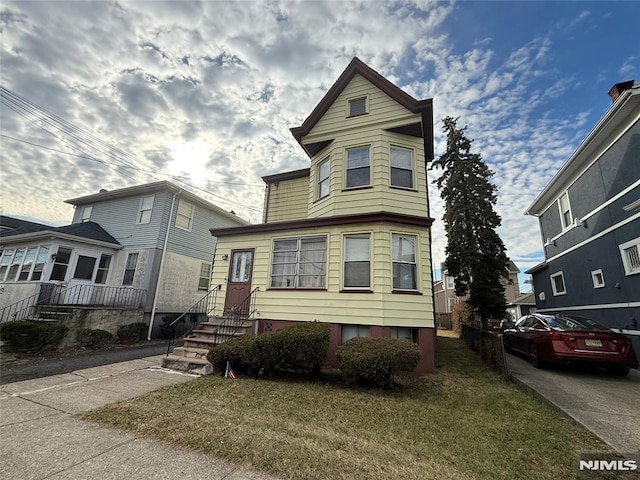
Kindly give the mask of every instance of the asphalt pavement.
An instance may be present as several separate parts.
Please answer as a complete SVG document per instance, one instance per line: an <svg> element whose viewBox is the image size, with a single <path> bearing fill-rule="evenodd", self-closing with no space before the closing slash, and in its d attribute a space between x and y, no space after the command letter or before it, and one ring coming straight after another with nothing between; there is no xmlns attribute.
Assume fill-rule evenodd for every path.
<svg viewBox="0 0 640 480"><path fill-rule="evenodd" d="M551 405L591 431L621 454L635 454L640 451L640 371L632 369L627 376L616 376L606 372L593 369L563 367L544 369L536 369L524 358L511 354L506 354L509 372L514 380Z"/></svg>
<svg viewBox="0 0 640 480"><path fill-rule="evenodd" d="M4 384L61 374L68 373L78 370L153 356L165 353L167 348L166 343L157 342L127 346L115 346L103 349L57 353L53 352L30 357L18 357L4 352L0 353L0 384Z"/></svg>

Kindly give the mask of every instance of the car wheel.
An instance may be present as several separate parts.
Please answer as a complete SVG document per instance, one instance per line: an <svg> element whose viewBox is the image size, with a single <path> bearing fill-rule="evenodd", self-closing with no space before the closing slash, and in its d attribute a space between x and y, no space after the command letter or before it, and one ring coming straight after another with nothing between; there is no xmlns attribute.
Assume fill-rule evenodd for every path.
<svg viewBox="0 0 640 480"><path fill-rule="evenodd" d="M510 353L512 352L512 349L510 341L507 336L503 336L503 343L505 352Z"/></svg>
<svg viewBox="0 0 640 480"><path fill-rule="evenodd" d="M629 366L624 366L620 367L613 367L608 369L609 372L614 375L621 376L625 376L629 374L630 368Z"/></svg>
<svg viewBox="0 0 640 480"><path fill-rule="evenodd" d="M544 368L545 365L543 361L540 359L538 350L535 344L531 343L530 345L529 343L529 358L532 364L535 368Z"/></svg>

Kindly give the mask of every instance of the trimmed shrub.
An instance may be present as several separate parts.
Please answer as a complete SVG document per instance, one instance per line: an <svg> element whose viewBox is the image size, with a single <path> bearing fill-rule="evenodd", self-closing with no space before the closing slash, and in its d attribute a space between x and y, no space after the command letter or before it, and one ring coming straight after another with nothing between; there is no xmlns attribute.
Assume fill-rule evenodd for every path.
<svg viewBox="0 0 640 480"><path fill-rule="evenodd" d="M231 365L235 372L252 375L257 369L257 361L255 343L254 337L244 335L239 337L234 338L224 343L214 346L207 355L207 359L213 366L215 371L222 373L226 370L227 360Z"/></svg>
<svg viewBox="0 0 640 480"><path fill-rule="evenodd" d="M338 365L349 383L361 382L374 384L388 389L393 383L393 377L396 372L413 370L417 365L420 359L421 353L417 345L403 340L388 338L369 338L362 337L349 339L337 352Z"/></svg>
<svg viewBox="0 0 640 480"><path fill-rule="evenodd" d="M300 322L280 329L270 334L259 335L256 340L257 364L267 372L272 371L306 373L319 373L321 366L325 361L329 344L329 325L321 322Z"/></svg>
<svg viewBox="0 0 640 480"><path fill-rule="evenodd" d="M61 324L37 321L13 321L0 324L0 340L6 342L9 350L17 352L30 352L56 349L68 331L67 327Z"/></svg>
<svg viewBox="0 0 640 480"><path fill-rule="evenodd" d="M98 347L103 346L111 342L113 338L113 334L107 331L100 329L83 329L78 332L77 336L79 344L84 347L94 348Z"/></svg>
<svg viewBox="0 0 640 480"><path fill-rule="evenodd" d="M145 339L146 337L148 326L143 322L131 323L133 324L122 325L118 330L116 334L118 338L121 343L134 343Z"/></svg>

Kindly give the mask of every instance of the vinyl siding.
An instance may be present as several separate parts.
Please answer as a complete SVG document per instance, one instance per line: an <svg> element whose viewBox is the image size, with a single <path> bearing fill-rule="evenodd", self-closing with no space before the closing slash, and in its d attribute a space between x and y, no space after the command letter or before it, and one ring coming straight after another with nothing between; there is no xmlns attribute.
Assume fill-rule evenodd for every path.
<svg viewBox="0 0 640 480"><path fill-rule="evenodd" d="M223 311L231 249L255 248L252 288L258 286L260 290L257 295L257 310L261 319L319 321L340 323L393 326L434 327L430 271L428 230L411 226L372 223L354 226L353 230L347 227L311 228L286 232L237 235L220 238L216 249L212 285L223 284L223 291L219 293L216 311ZM273 238L327 235L327 268L326 291L286 289L269 290ZM371 233L371 276L373 293L342 293L343 245L343 234ZM392 294L391 233L409 234L418 236L418 289L423 295ZM223 254L229 255L229 260L222 260Z"/></svg>
<svg viewBox="0 0 640 480"><path fill-rule="evenodd" d="M309 189L310 182L309 177L303 177L294 179L271 183L268 191L266 211L266 222L272 222L301 219L306 218L308 209L309 199Z"/></svg>

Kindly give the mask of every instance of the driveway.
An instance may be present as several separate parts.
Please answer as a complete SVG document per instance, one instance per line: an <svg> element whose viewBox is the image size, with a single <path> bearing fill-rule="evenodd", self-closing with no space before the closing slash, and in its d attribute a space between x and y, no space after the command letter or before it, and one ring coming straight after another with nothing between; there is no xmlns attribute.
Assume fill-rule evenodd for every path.
<svg viewBox="0 0 640 480"><path fill-rule="evenodd" d="M621 454L640 452L640 371L632 369L627 377L613 376L607 373L589 369L565 368L536 369L524 358L511 354L506 354L509 371L515 381L523 385L591 431Z"/></svg>

